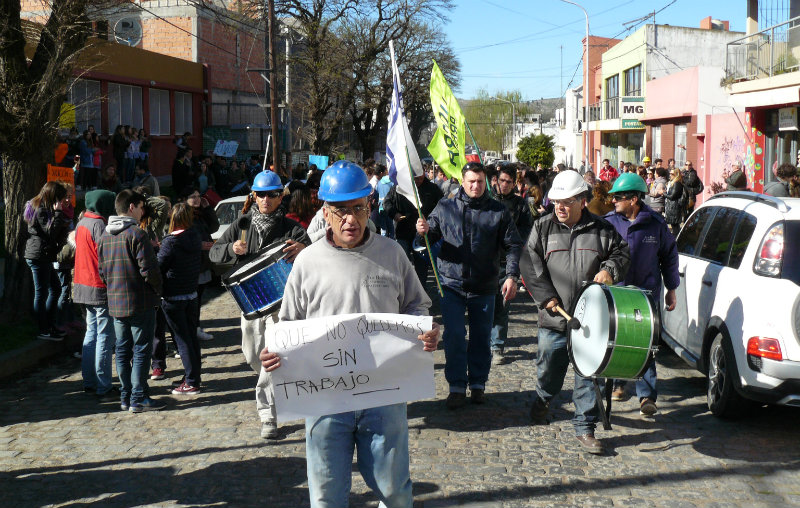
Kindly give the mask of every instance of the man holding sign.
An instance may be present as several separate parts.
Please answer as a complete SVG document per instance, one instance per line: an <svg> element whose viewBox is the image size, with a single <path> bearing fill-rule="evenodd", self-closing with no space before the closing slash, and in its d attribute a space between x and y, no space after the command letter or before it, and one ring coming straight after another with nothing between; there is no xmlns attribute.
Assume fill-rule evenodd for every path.
<svg viewBox="0 0 800 508"><path fill-rule="evenodd" d="M279 316L281 321L294 321L356 313L387 313L426 316L431 303L405 254L396 242L370 232L367 227L369 208L366 199L372 189L362 169L349 161L338 161L324 172L318 195L325 202L323 213L329 228L324 239L311 245L299 254L287 282ZM306 418L306 446L309 493L312 507L344 507L348 505L353 451L358 448L357 461L362 477L386 507L411 507L413 503L409 466L406 403L399 403L359 410ZM439 335L438 324L418 336L425 351L436 351ZM265 348L260 355L264 369L272 371L281 366L281 357Z"/></svg>

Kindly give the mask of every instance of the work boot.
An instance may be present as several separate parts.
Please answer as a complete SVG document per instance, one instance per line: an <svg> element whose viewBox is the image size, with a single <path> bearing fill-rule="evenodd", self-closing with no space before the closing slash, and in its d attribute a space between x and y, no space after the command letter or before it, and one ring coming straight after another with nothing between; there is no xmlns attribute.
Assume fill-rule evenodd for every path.
<svg viewBox="0 0 800 508"><path fill-rule="evenodd" d="M462 407L466 404L466 397L465 393L455 392L451 392L448 396L446 400L446 406L448 410L455 410Z"/></svg>
<svg viewBox="0 0 800 508"><path fill-rule="evenodd" d="M537 395L530 409L530 416L531 420L536 421L540 421L546 419L549 411L549 403L545 402L542 398Z"/></svg>
<svg viewBox="0 0 800 508"><path fill-rule="evenodd" d="M479 389L475 388L470 390L470 396L472 404L484 404L486 399L485 394L485 389Z"/></svg>
<svg viewBox="0 0 800 508"><path fill-rule="evenodd" d="M604 447L600 441L596 439L593 433L589 433L583 435L575 436L581 445L582 449L592 454L599 455L604 454Z"/></svg>

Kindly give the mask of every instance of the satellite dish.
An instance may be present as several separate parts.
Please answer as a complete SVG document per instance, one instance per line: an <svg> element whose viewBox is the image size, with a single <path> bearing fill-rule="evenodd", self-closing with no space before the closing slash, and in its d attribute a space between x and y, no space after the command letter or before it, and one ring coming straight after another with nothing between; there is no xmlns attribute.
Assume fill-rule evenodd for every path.
<svg viewBox="0 0 800 508"><path fill-rule="evenodd" d="M141 42L142 36L142 25L138 19L131 17L127 17L119 20L115 23L113 32L115 38L118 43L130 46L136 46Z"/></svg>

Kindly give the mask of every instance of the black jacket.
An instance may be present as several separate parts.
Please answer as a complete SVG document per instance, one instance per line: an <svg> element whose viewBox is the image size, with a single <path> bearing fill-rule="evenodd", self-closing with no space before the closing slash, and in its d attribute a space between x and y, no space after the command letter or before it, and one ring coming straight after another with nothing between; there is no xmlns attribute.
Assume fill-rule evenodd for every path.
<svg viewBox="0 0 800 508"><path fill-rule="evenodd" d="M505 249L505 271L510 276L519 277L519 258L523 244L511 215L506 207L490 197L488 191L478 198L468 198L462 187L454 198L442 199L428 217L430 227L429 239L432 244L441 238L443 242L437 262L443 285L461 294L469 293L486 295L496 293L499 268L496 260L499 252Z"/></svg>
<svg viewBox="0 0 800 508"><path fill-rule="evenodd" d="M383 204L384 210L390 219L394 219L395 215L398 214L405 217L396 224L395 233L396 238L411 243L416 235L416 223L419 216L416 208L413 203L397 192L396 186L392 186L384 199ZM427 217L434 209L443 196L441 189L435 184L426 179L417 189L423 215Z"/></svg>
<svg viewBox="0 0 800 508"><path fill-rule="evenodd" d="M163 240L157 256L163 279L163 285L162 296L166 298L173 296L190 294L197 291L202 257L200 233L194 228L190 228L177 235L167 234Z"/></svg>
<svg viewBox="0 0 800 508"><path fill-rule="evenodd" d="M26 242L24 255L24 259L31 259L55 262L58 253L66 242L69 228L69 221L64 213L60 210L48 212L43 205L33 210L33 216L28 223L28 229L29 237Z"/></svg>
<svg viewBox="0 0 800 508"><path fill-rule="evenodd" d="M235 263L248 258L259 251L258 243L250 240L257 238L257 234L250 218L252 213L252 209L248 214L240 215L228 228L222 236L212 247L209 253L211 262L217 264L228 264ZM265 244L268 245L279 240L293 240L309 246L311 241L304 228L296 221L283 217L274 229L269 232ZM240 239L243 226L246 231L247 254L239 256L233 252L233 244Z"/></svg>

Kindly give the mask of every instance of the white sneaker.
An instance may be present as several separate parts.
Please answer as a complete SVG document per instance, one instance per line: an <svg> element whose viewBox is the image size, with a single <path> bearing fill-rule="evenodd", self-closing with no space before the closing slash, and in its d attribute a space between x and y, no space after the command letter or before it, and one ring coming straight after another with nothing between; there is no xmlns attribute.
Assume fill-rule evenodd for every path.
<svg viewBox="0 0 800 508"><path fill-rule="evenodd" d="M212 340L215 337L211 334L206 332L200 327L198 327L197 330L197 336L199 340L206 341Z"/></svg>

